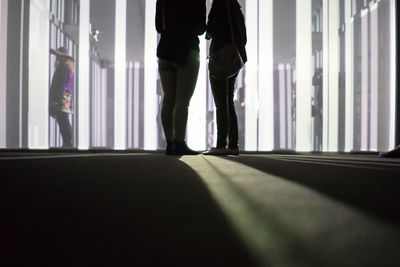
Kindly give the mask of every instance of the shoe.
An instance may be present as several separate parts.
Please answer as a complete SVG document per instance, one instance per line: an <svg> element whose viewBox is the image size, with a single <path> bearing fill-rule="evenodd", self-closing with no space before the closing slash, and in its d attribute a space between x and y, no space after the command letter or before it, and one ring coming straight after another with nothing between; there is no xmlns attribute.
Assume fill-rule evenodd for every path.
<svg viewBox="0 0 400 267"><path fill-rule="evenodd" d="M221 156L228 155L228 151L225 147L219 148L213 147L208 150L209 151L203 152L203 155L217 155Z"/></svg>
<svg viewBox="0 0 400 267"><path fill-rule="evenodd" d="M173 155L174 153L174 142L170 141L167 140L167 145L165 153L167 155Z"/></svg>
<svg viewBox="0 0 400 267"><path fill-rule="evenodd" d="M185 141L181 141L175 140L173 152L173 155L196 155L200 154L200 152L192 150L188 147Z"/></svg>
<svg viewBox="0 0 400 267"><path fill-rule="evenodd" d="M400 158L400 145L398 146L394 149L387 152L379 153L379 157L384 158Z"/></svg>
<svg viewBox="0 0 400 267"><path fill-rule="evenodd" d="M235 156L239 155L239 149L237 148L229 148L226 150L228 155L237 155Z"/></svg>

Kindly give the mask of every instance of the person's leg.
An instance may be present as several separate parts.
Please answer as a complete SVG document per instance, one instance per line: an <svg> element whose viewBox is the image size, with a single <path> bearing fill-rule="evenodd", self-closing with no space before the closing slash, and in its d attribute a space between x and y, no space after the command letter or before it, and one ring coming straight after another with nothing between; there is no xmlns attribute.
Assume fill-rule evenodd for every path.
<svg viewBox="0 0 400 267"><path fill-rule="evenodd" d="M170 155L172 148L172 143L174 139L173 110L174 110L176 89L177 75L177 70L172 63L161 59L159 61L159 72L164 94L162 103L161 114L161 119L167 143L167 149L166 153Z"/></svg>
<svg viewBox="0 0 400 267"><path fill-rule="evenodd" d="M229 119L228 140L228 148L231 149L237 150L238 148L238 126L237 117L234 104L234 100L235 83L237 75L234 76L227 81L228 85L228 113Z"/></svg>
<svg viewBox="0 0 400 267"><path fill-rule="evenodd" d="M63 147L72 147L72 133L73 133L71 124L69 118L69 114L64 112L59 111L56 115L57 122L59 126L63 141Z"/></svg>
<svg viewBox="0 0 400 267"><path fill-rule="evenodd" d="M227 144L228 124L227 104L226 95L226 80L218 80L210 76L210 82L216 108L217 135L217 141L216 148L225 148Z"/></svg>
<svg viewBox="0 0 400 267"><path fill-rule="evenodd" d="M190 101L195 89L197 81L200 62L198 52L193 50L190 54L184 66L178 69L177 78L177 82L175 96L175 103L173 117L175 133L175 140L181 141L185 140L186 129L188 113L188 109Z"/></svg>

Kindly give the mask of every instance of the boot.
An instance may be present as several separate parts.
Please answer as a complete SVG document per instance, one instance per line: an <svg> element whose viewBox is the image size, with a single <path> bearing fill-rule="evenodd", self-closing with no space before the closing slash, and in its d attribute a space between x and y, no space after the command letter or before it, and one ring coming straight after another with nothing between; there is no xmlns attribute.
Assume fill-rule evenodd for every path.
<svg viewBox="0 0 400 267"><path fill-rule="evenodd" d="M185 141L181 141L175 140L173 153L175 154L173 155L196 155L201 154L197 151L191 150L187 145Z"/></svg>
<svg viewBox="0 0 400 267"><path fill-rule="evenodd" d="M167 155L174 155L174 142L172 141L168 141L167 139L167 145L165 153Z"/></svg>

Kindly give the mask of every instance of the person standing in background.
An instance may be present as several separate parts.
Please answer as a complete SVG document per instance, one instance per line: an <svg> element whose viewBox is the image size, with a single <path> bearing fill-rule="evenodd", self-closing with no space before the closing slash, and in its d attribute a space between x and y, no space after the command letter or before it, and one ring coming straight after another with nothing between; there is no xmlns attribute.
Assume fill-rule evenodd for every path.
<svg viewBox="0 0 400 267"><path fill-rule="evenodd" d="M200 64L199 53L199 36L205 32L206 26L206 5L205 0L157 0L156 5L156 29L161 36L157 49L157 57L159 58L158 67L164 95L162 103L161 118L167 144L166 155L195 155L200 153L192 150L187 146L185 139L189 104L197 82L199 68Z"/></svg>
<svg viewBox="0 0 400 267"><path fill-rule="evenodd" d="M63 147L69 148L73 146L72 141L73 134L72 127L70 122L69 115L73 113L73 96L74 74L74 59L70 56L66 47L61 47L56 50L50 48L50 53L56 55L56 69L53 76L50 89L49 104L49 115L55 118L59 126L63 141Z"/></svg>

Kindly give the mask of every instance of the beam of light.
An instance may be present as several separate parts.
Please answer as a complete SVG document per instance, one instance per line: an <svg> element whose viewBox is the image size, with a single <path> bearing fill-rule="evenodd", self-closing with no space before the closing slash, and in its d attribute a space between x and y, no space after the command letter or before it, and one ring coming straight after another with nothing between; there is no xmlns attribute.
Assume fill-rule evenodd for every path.
<svg viewBox="0 0 400 267"><path fill-rule="evenodd" d="M264 151L272 150L274 145L274 103L273 64L274 60L273 53L273 0L261 0L259 3L259 47L259 70L258 80L259 88L259 144L258 149Z"/></svg>
<svg viewBox="0 0 400 267"><path fill-rule="evenodd" d="M362 49L361 58L361 119L361 150L365 151L369 149L368 142L368 135L369 131L368 122L368 114L369 84L369 43L368 20L368 14L369 10L367 8L361 11L361 51Z"/></svg>
<svg viewBox="0 0 400 267"><path fill-rule="evenodd" d="M354 30L351 14L351 1L345 1L345 28L347 29L345 32L345 96L346 100L345 101L345 151L348 152L352 150L353 146L354 116L353 102L354 100L354 89L353 85L354 65L353 60L354 56L353 43L352 38Z"/></svg>
<svg viewBox="0 0 400 267"><path fill-rule="evenodd" d="M258 23L258 1L252 0L254 1L246 1L246 17L247 39L247 43L246 47L248 59L245 68L246 73L245 84L245 150L257 150L258 136L258 95Z"/></svg>
<svg viewBox="0 0 400 267"><path fill-rule="evenodd" d="M140 87L139 89L140 75L140 62L136 61L134 64L134 74L133 72L134 78L134 83L133 87L134 93L133 91L134 109L133 118L134 122L133 127L134 127L133 132L133 137L134 139L133 143L133 147L138 148L139 146L139 110L140 112L139 105L140 101L139 100L139 93Z"/></svg>
<svg viewBox="0 0 400 267"><path fill-rule="evenodd" d="M379 47L378 16L378 4L376 3L370 6L370 70L370 95L369 104L370 122L369 120L370 127L369 146L369 150L376 151L378 150L378 108L379 94L378 90L379 86L379 61L378 57L379 57L378 51Z"/></svg>
<svg viewBox="0 0 400 267"><path fill-rule="evenodd" d="M312 1L297 0L296 3L296 151L311 151L311 104L312 72Z"/></svg>
<svg viewBox="0 0 400 267"><path fill-rule="evenodd" d="M0 64L0 148L6 148L6 80L7 44L7 22L8 0L0 1L0 59L5 63Z"/></svg>
<svg viewBox="0 0 400 267"><path fill-rule="evenodd" d="M121 150L126 149L126 133L127 129L126 125L127 121L127 109L126 66L126 7L127 3L126 0L116 0L115 19L116 17L115 26L115 62L114 99L114 149Z"/></svg>
<svg viewBox="0 0 400 267"><path fill-rule="evenodd" d="M192 98L190 102L188 119L187 128L187 141L190 148L197 150L206 150L206 109L207 105L206 100L207 94L206 89L208 76L206 72L207 68L206 63L206 51L207 47L205 37L201 35L200 40L200 67L195 91Z"/></svg>
<svg viewBox="0 0 400 267"><path fill-rule="evenodd" d="M329 87L329 55L329 23L328 25L329 19L329 0L323 0L323 19L322 17L323 23L323 33L322 31L323 37L323 55L322 59L323 73L323 115L322 113L323 119L323 128L322 141L323 139L322 147L323 151L327 151L329 146Z"/></svg>
<svg viewBox="0 0 400 267"><path fill-rule="evenodd" d="M340 57L339 52L339 36L338 32L339 26L339 1L329 1L328 12L329 12L328 19L328 31L329 45L328 50L329 56L324 60L329 62L328 72L324 73L329 76L328 86L325 91L327 92L329 100L328 122L329 126L328 141L327 151L338 151L339 115L339 61Z"/></svg>
<svg viewBox="0 0 400 267"><path fill-rule="evenodd" d="M90 17L90 1L80 1L79 24L79 57L78 61L79 67L79 73L75 73L77 77L79 74L78 89L78 118L79 116L78 125L78 148L83 150L89 148L90 132L90 118L89 120L90 112L90 103L89 80L90 75L89 74L89 37L90 27L89 23Z"/></svg>
<svg viewBox="0 0 400 267"><path fill-rule="evenodd" d="M278 69L279 91L279 134L280 132L279 141L279 149L286 149L286 138L287 134L286 121L286 96L285 92L286 90L286 83L285 74L286 70L285 68L285 64L281 63L278 65Z"/></svg>
<svg viewBox="0 0 400 267"><path fill-rule="evenodd" d="M390 51L391 58L390 67L391 78L390 83L390 94L391 98L390 109L390 118L389 141L389 149L395 148L396 143L395 145L396 113L396 101L397 97L396 92L397 76L396 72L397 68L397 51L396 46L397 34L397 30L396 15L397 17L396 9L396 5L397 5L395 0L391 0L390 3ZM400 114L397 114L397 119L399 119ZM397 103L399 106L400 103Z"/></svg>
<svg viewBox="0 0 400 267"><path fill-rule="evenodd" d="M155 150L157 147L157 105L158 107L157 98L157 59L156 55L157 43L157 33L154 24L154 19L156 8L156 1L146 1L145 6L145 43L144 48L145 52L144 59L144 110L144 149L151 150Z"/></svg>
<svg viewBox="0 0 400 267"><path fill-rule="evenodd" d="M128 82L127 89L128 87L127 98L127 102L128 100L127 107L127 135L128 133L127 140L127 147L132 148L133 146L133 115L134 117L133 108L134 108L133 103L133 89L134 91L133 84L133 62L129 62L128 67L128 79L127 77Z"/></svg>
<svg viewBox="0 0 400 267"><path fill-rule="evenodd" d="M49 0L30 1L29 32L29 82L28 80L29 91L28 102L29 100L28 123L28 147L36 149L47 149L49 137L48 124L49 117L48 112L48 106L49 84L48 82L49 68L48 60L44 60L49 58Z"/></svg>
<svg viewBox="0 0 400 267"><path fill-rule="evenodd" d="M102 146L106 146L107 144L107 98L107 71L109 71L105 68L102 68L101 71L102 83L101 81L102 95L102 108L103 106L101 113L102 111L102 130L101 128L102 134Z"/></svg>

